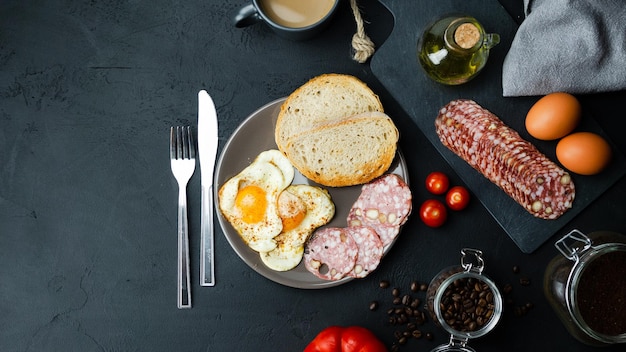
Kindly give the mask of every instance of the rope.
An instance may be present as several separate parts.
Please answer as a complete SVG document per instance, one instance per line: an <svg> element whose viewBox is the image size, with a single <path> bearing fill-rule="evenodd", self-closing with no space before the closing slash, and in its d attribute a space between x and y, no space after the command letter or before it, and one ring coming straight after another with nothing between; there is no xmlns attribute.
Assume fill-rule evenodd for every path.
<svg viewBox="0 0 626 352"><path fill-rule="evenodd" d="M364 22L362 18L360 10L357 4L357 0L350 0L352 10L356 23L357 28L357 32L353 35L352 42L352 47L354 51L353 56L354 60L360 63L364 63L374 54L375 50L375 45L367 35L364 28Z"/></svg>

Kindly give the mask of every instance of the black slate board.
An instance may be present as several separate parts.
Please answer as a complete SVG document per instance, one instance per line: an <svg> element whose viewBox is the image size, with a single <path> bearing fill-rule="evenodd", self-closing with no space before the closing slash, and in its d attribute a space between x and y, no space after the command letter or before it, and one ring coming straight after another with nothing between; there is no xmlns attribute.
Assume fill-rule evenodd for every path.
<svg viewBox="0 0 626 352"><path fill-rule="evenodd" d="M530 141L552 160L556 160L555 151L556 142L537 141L528 135L524 127L525 114L539 97L503 98L502 92L501 68L518 26L497 0L469 0L463 1L445 0L410 2L399 0L382 1L395 16L394 28L390 36L370 59L372 71L471 190L523 253L532 253L626 173L626 159L614 145L614 160L608 169L596 176L585 176L573 175L576 188L576 197L573 208L556 220L544 220L533 217L497 187L442 145L435 132L434 121L439 109L451 100L461 98L472 99L501 118L507 124L519 132L522 137ZM422 70L417 60L417 42L423 31L432 21L451 13L461 13L473 16L481 22L488 33L498 33L501 38L501 43L492 49L487 66L475 79L461 86L447 86L436 83L428 78ZM577 130L595 132L607 137L583 105L583 121ZM410 131L401 131L404 138L410 138ZM393 10L402 2L402 12Z"/></svg>

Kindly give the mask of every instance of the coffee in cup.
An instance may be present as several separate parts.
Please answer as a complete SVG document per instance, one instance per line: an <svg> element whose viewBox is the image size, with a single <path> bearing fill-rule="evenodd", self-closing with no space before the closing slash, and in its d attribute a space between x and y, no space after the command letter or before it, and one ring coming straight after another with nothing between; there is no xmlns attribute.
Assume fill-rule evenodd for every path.
<svg viewBox="0 0 626 352"><path fill-rule="evenodd" d="M320 21L331 11L336 1L332 0L260 0L258 2L262 11L275 23L285 27L294 28L299 28L311 26Z"/></svg>
<svg viewBox="0 0 626 352"><path fill-rule="evenodd" d="M262 20L271 27L277 34L288 39L299 40L307 39L317 34L327 25L336 9L339 0L253 0L252 3L240 9L237 14L234 20L235 26L239 28L246 27Z"/></svg>

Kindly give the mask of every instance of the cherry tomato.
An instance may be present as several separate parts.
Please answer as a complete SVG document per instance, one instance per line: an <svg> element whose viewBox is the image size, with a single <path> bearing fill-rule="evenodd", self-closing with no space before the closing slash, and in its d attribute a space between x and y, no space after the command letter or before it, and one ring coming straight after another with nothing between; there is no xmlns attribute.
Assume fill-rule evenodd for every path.
<svg viewBox="0 0 626 352"><path fill-rule="evenodd" d="M470 196L469 192L465 187L461 186L455 186L450 189L446 195L446 203L449 208L453 210L458 211L466 208L470 200Z"/></svg>
<svg viewBox="0 0 626 352"><path fill-rule="evenodd" d="M447 210L445 205L441 201L434 199L429 199L424 202L421 206L420 211L420 217L427 226L435 228L443 225L447 218Z"/></svg>
<svg viewBox="0 0 626 352"><path fill-rule="evenodd" d="M425 184L427 189L430 193L438 195L443 194L448 190L449 184L449 178L443 172L439 172L435 171L430 173L426 178Z"/></svg>

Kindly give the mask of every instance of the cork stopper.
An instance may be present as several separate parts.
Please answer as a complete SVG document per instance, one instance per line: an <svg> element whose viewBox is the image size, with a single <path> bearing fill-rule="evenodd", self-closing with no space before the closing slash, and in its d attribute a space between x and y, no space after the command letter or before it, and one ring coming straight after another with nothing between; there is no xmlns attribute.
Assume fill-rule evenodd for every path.
<svg viewBox="0 0 626 352"><path fill-rule="evenodd" d="M460 47L464 49L470 49L476 45L480 38L480 33L478 28L474 24L470 23L463 23L455 30L454 35L454 40L456 44Z"/></svg>

